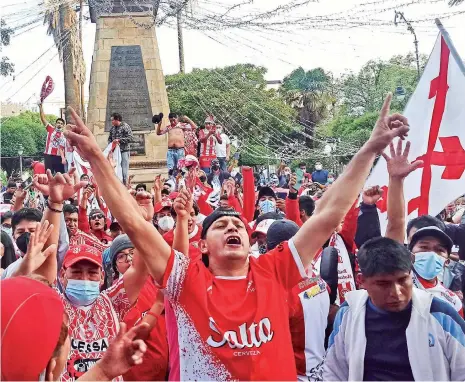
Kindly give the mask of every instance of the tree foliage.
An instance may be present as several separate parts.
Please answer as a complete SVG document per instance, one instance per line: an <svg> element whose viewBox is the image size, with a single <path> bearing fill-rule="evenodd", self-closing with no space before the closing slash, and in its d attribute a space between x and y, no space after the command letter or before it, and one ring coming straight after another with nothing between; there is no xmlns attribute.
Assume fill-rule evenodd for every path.
<svg viewBox="0 0 465 382"><path fill-rule="evenodd" d="M1 126L1 157L12 156L17 156L20 145L23 147L23 156L32 156L42 154L45 148L46 137L47 133L42 123L41 123L39 114L27 111L16 116L3 118L0 120ZM47 116L48 121L55 121L56 117L52 115Z"/></svg>
<svg viewBox="0 0 465 382"><path fill-rule="evenodd" d="M15 31L11 28L7 27L4 19L0 19L0 32L1 36L0 43L0 51L2 51L4 46L10 45L11 37ZM0 62L0 72L1 76L8 76L14 74L14 64L10 62L9 57L3 56Z"/></svg>
<svg viewBox="0 0 465 382"><path fill-rule="evenodd" d="M266 69L250 64L240 64L218 69L194 69L191 73L171 75L165 78L171 111L188 116L199 125L203 125L206 116L210 113L216 117L217 121L224 125L227 131L238 137L243 145L255 137L255 143L267 135L276 134L276 130L286 133L291 131L290 123L295 119L296 113L291 106L287 105L274 89L267 90L265 77Z"/></svg>
<svg viewBox="0 0 465 382"><path fill-rule="evenodd" d="M313 136L315 126L319 123L327 118L336 101L334 83L331 74L326 72L321 68L305 71L301 66L284 78L282 85L278 91L283 97L287 104L291 105L298 113L298 122L305 127L306 133ZM308 139L307 146L312 147L313 140Z"/></svg>
<svg viewBox="0 0 465 382"><path fill-rule="evenodd" d="M405 56L395 56L386 61L378 60L371 60L366 63L358 73L350 73L342 77L342 102L346 109L348 114L357 116L367 112L379 111L388 92L395 92L397 87L403 87L405 91L406 95L403 100L399 100L393 97L392 108L400 110L404 108L409 97L413 92L418 81L415 57L412 53ZM423 68L426 61L426 57L421 57L420 64Z"/></svg>

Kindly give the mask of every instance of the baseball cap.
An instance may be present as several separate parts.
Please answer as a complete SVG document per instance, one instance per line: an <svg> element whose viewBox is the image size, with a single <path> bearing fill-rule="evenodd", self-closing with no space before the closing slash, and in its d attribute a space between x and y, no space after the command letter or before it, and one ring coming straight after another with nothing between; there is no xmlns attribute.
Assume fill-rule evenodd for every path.
<svg viewBox="0 0 465 382"><path fill-rule="evenodd" d="M63 264L63 268L67 268L78 262L82 260L86 260L90 261L99 266L102 267L102 253L97 249L88 245L82 244L83 245L71 246L67 252L64 258Z"/></svg>
<svg viewBox="0 0 465 382"><path fill-rule="evenodd" d="M273 219L267 219L263 220L258 224L253 232L252 231L251 237L253 238L255 237L257 233L262 233L266 235L270 226L276 221Z"/></svg>
<svg viewBox="0 0 465 382"><path fill-rule="evenodd" d="M165 199L161 201L156 203L154 207L154 213L159 213L162 209L166 208L170 208L172 207L172 203L170 199Z"/></svg>
<svg viewBox="0 0 465 382"><path fill-rule="evenodd" d="M37 381L41 372L45 369L58 343L64 316L64 306L57 292L50 287L39 281L26 277L19 276L1 281L1 359L1 380L13 380Z"/></svg>
<svg viewBox="0 0 465 382"><path fill-rule="evenodd" d="M257 201L259 201L261 197L266 196L270 196L275 198L275 199L277 198L275 193L272 189L271 187L265 186L266 187L261 187L259 191Z"/></svg>
<svg viewBox="0 0 465 382"><path fill-rule="evenodd" d="M424 227L417 230L412 236L411 241L409 245L409 249L412 250L415 245L417 241L424 237L434 237L441 241L442 244L446 246L449 255L451 253L453 245L452 239L443 231L439 228L435 226L427 226L429 227Z"/></svg>
<svg viewBox="0 0 465 382"><path fill-rule="evenodd" d="M267 236L267 249L272 250L281 243L289 240L296 234L300 227L294 222L286 219L277 220L272 223L268 229Z"/></svg>

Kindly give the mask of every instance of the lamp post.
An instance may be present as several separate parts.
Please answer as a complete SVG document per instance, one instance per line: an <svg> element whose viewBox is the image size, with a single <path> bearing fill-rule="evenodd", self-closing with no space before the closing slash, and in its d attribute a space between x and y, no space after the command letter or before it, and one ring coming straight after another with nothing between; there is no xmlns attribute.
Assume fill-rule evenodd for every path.
<svg viewBox="0 0 465 382"><path fill-rule="evenodd" d="M264 138L264 142L266 146L267 164L267 176L268 182L270 179L270 168L269 157L268 146L269 140L269 136L266 135Z"/></svg>
<svg viewBox="0 0 465 382"><path fill-rule="evenodd" d="M414 38L415 52L416 56L417 74L418 78L420 78L420 68L419 59L418 42L416 34L412 25L411 26L411 22L407 20L402 12L395 11L395 14L394 23L396 27L398 24L398 18L402 21L404 21L407 25L407 29L413 34Z"/></svg>
<svg viewBox="0 0 465 382"><path fill-rule="evenodd" d="M22 177L23 170L22 167L22 159L23 151L23 147L20 143L18 150L19 159L20 163L20 176Z"/></svg>

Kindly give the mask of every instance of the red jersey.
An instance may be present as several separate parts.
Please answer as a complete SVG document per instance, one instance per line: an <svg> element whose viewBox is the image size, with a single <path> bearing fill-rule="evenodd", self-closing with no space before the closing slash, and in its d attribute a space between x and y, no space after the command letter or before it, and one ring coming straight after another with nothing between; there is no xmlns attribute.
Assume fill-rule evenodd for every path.
<svg viewBox="0 0 465 382"><path fill-rule="evenodd" d="M75 306L69 302L67 298L62 294L60 294L67 314L69 318L69 334L71 345L67 363L61 377L61 381L73 381L81 376L95 364L98 359L102 358L110 343L116 336L120 327L119 323L130 308L130 303L124 288L123 278L118 283L101 293L94 303L89 306ZM116 380L123 380L119 376Z"/></svg>
<svg viewBox="0 0 465 382"><path fill-rule="evenodd" d="M250 258L248 276L240 277L216 277L199 261L191 261L183 254L173 251L168 262L163 282L165 293L172 307L171 315L167 309L166 317L170 355L170 380L296 380L296 370L289 328L289 311L287 307L287 291L306 275L299 256L292 241L281 244L273 250L257 259ZM176 356L172 356L172 349Z"/></svg>
<svg viewBox="0 0 465 382"><path fill-rule="evenodd" d="M199 243L201 239L201 233L202 229L200 225L195 225L193 232L189 234L189 256L191 260L201 259L201 253L199 247ZM172 247L174 240L174 229L164 234L163 237L168 244Z"/></svg>
<svg viewBox="0 0 465 382"><path fill-rule="evenodd" d="M212 160L216 158L216 146L217 140L215 135L211 135L205 142L201 142L200 150L199 165L201 168L210 167ZM204 139L209 132L205 129L199 131L199 140Z"/></svg>
<svg viewBox="0 0 465 382"><path fill-rule="evenodd" d="M84 244L87 245L91 246L102 252L108 247L100 241L99 240L96 236L89 234L86 233L78 229L76 233L74 235L70 235L69 238L69 242L70 246L76 246Z"/></svg>
<svg viewBox="0 0 465 382"><path fill-rule="evenodd" d="M316 277L312 278L303 278L289 293L289 323L296 365L299 380L306 381L322 381L322 369L325 353L325 348L324 343L330 304L329 295L326 284L321 278Z"/></svg>
<svg viewBox="0 0 465 382"><path fill-rule="evenodd" d="M160 315L155 326L151 331L148 339L144 340L147 346L147 351L144 356L142 364L133 366L123 377L125 381L161 381L166 379L168 368L168 346L165 319L164 315ZM156 299L158 289L154 286L153 279L149 277L143 287L140 293L136 304L127 314L124 319L129 328L139 324L142 319L150 310Z"/></svg>
<svg viewBox="0 0 465 382"><path fill-rule="evenodd" d="M59 149L65 150L65 144L66 140L62 131L55 128L50 124L47 124L46 128L47 132L46 146L45 149L44 154L53 155L57 156L61 154L59 154Z"/></svg>

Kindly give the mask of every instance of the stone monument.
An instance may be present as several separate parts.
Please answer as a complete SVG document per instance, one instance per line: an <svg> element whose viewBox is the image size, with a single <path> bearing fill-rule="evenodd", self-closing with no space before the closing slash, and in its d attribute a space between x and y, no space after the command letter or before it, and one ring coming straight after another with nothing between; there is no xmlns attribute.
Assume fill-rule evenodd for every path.
<svg viewBox="0 0 465 382"><path fill-rule="evenodd" d="M156 173L166 173L167 136L157 136L151 120L153 115L163 112L168 125L169 107L157 41L151 0L94 0L89 2L92 22L96 23L96 31L90 81L90 94L87 115L87 123L102 148L107 146L108 133L111 127L110 116L113 112L118 112L131 127L134 135L134 141L131 146L130 174L135 175L134 182L151 183Z"/></svg>

